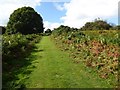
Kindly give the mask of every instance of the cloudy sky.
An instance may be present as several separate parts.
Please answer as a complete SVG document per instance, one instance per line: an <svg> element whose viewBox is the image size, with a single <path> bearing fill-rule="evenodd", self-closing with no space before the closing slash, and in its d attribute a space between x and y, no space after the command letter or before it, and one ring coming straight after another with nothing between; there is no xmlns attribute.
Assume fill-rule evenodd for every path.
<svg viewBox="0 0 120 90"><path fill-rule="evenodd" d="M6 26L9 19L10 14L15 10L18 8L25 6L30 6L34 8L43 18L44 22L44 26L46 29L48 28L52 29L57 27L61 25L67 25L71 27L79 28L85 24L85 23L89 21L93 21L94 19L99 17L100 18L107 21L107 22L111 23L118 24L118 1L120 0L0 0L0 26Z"/></svg>

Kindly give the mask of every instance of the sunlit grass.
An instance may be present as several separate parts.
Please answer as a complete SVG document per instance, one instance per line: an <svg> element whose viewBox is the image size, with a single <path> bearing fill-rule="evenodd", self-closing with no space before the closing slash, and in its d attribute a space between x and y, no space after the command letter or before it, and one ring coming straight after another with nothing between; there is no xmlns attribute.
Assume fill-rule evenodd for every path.
<svg viewBox="0 0 120 90"><path fill-rule="evenodd" d="M66 52L61 51L58 47L57 49L55 45L51 40L50 42L50 37L46 37L48 36L44 37L43 38L39 44L37 44L38 49L36 49L40 52L37 52L31 53L36 55L36 61L39 62L35 64L36 67L30 76L30 78L26 81L25 82L26 87L29 88L95 88L112 87L107 81L107 80L102 79L97 76L96 73L88 68L86 68L82 63L76 64L78 63L73 63L73 58L70 58L68 53Z"/></svg>

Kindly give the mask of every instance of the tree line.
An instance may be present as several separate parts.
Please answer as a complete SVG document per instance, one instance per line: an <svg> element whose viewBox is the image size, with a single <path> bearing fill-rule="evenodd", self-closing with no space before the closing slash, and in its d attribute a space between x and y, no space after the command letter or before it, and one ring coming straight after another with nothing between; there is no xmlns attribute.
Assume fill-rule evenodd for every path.
<svg viewBox="0 0 120 90"><path fill-rule="evenodd" d="M23 8L19 8L13 12L10 16L9 20L6 27L4 27L6 28L2 27L2 32L3 30L2 34L6 33L9 34L14 34L20 32L18 33L26 34L30 34L43 33L44 31L43 19L40 14L39 14L31 7L21 7ZM115 25L108 23L108 22L98 18L99 19L96 19L92 22L86 22L86 24L82 27L78 29L76 28L71 28L67 26L62 25L59 27L57 28L63 28L63 26L65 30L120 30L120 25ZM53 32L51 31L53 30L48 29L44 32L47 33L48 33L48 35Z"/></svg>

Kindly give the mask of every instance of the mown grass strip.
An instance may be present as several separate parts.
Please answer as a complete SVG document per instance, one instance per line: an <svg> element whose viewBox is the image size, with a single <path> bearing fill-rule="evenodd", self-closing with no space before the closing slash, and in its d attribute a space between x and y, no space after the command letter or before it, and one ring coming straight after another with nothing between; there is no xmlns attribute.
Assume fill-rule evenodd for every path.
<svg viewBox="0 0 120 90"><path fill-rule="evenodd" d="M39 44L37 44L38 49L34 50L36 51L31 54L36 56L35 61L38 63L33 63L36 67L32 73L31 74L29 79L25 81L25 84L27 88L104 88L111 87L108 83L108 82L100 78L95 74L97 73L92 72L89 68L85 68L82 64L77 64L72 62L72 60L69 56L69 54L58 49L52 41L51 41L49 36L45 36L45 38L44 36Z"/></svg>

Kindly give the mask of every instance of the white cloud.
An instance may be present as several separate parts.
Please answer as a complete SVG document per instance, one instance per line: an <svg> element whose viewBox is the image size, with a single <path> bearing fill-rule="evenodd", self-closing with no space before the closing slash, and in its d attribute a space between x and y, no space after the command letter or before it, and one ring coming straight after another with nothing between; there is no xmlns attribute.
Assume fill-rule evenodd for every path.
<svg viewBox="0 0 120 90"><path fill-rule="evenodd" d="M69 2L71 0L42 0L42 2Z"/></svg>
<svg viewBox="0 0 120 90"><path fill-rule="evenodd" d="M57 3L53 3L56 9L61 11L65 9L64 6L61 5Z"/></svg>
<svg viewBox="0 0 120 90"><path fill-rule="evenodd" d="M34 8L38 5L40 5L40 1L42 0L0 0L0 25L2 25L2 26L7 24L8 21L11 13L18 8L25 6L30 6Z"/></svg>
<svg viewBox="0 0 120 90"><path fill-rule="evenodd" d="M49 29L53 30L53 29L58 27L62 24L60 23L56 23L45 21L44 20L44 24L45 30Z"/></svg>
<svg viewBox="0 0 120 90"><path fill-rule="evenodd" d="M61 17L61 20L63 20L64 25L67 25L71 27L75 27L78 28L84 25L85 22L92 21L94 19L99 17L103 19L112 18L110 17L116 16L117 18L118 10L118 1L120 0L71 0L71 2L69 3L64 4L64 7L67 11L65 16Z"/></svg>
<svg viewBox="0 0 120 90"><path fill-rule="evenodd" d="M0 0L0 25L6 25L9 19L10 14L16 9L20 7L26 6L30 6L34 8L34 10L36 6L40 5L40 2L53 2L55 3L55 5L56 9L61 10L66 10L66 12L65 16L64 16L59 19L63 21L63 23L56 23L56 22L54 23L46 21L44 21L44 27L52 29L57 27L61 24L71 26L69 27L74 27L79 28L85 24L86 22L91 21L98 17L105 19L110 18L114 16L117 17L118 11L118 1L120 0L70 0L72 1L68 0ZM54 2L67 2L62 5L58 3L56 3Z"/></svg>

